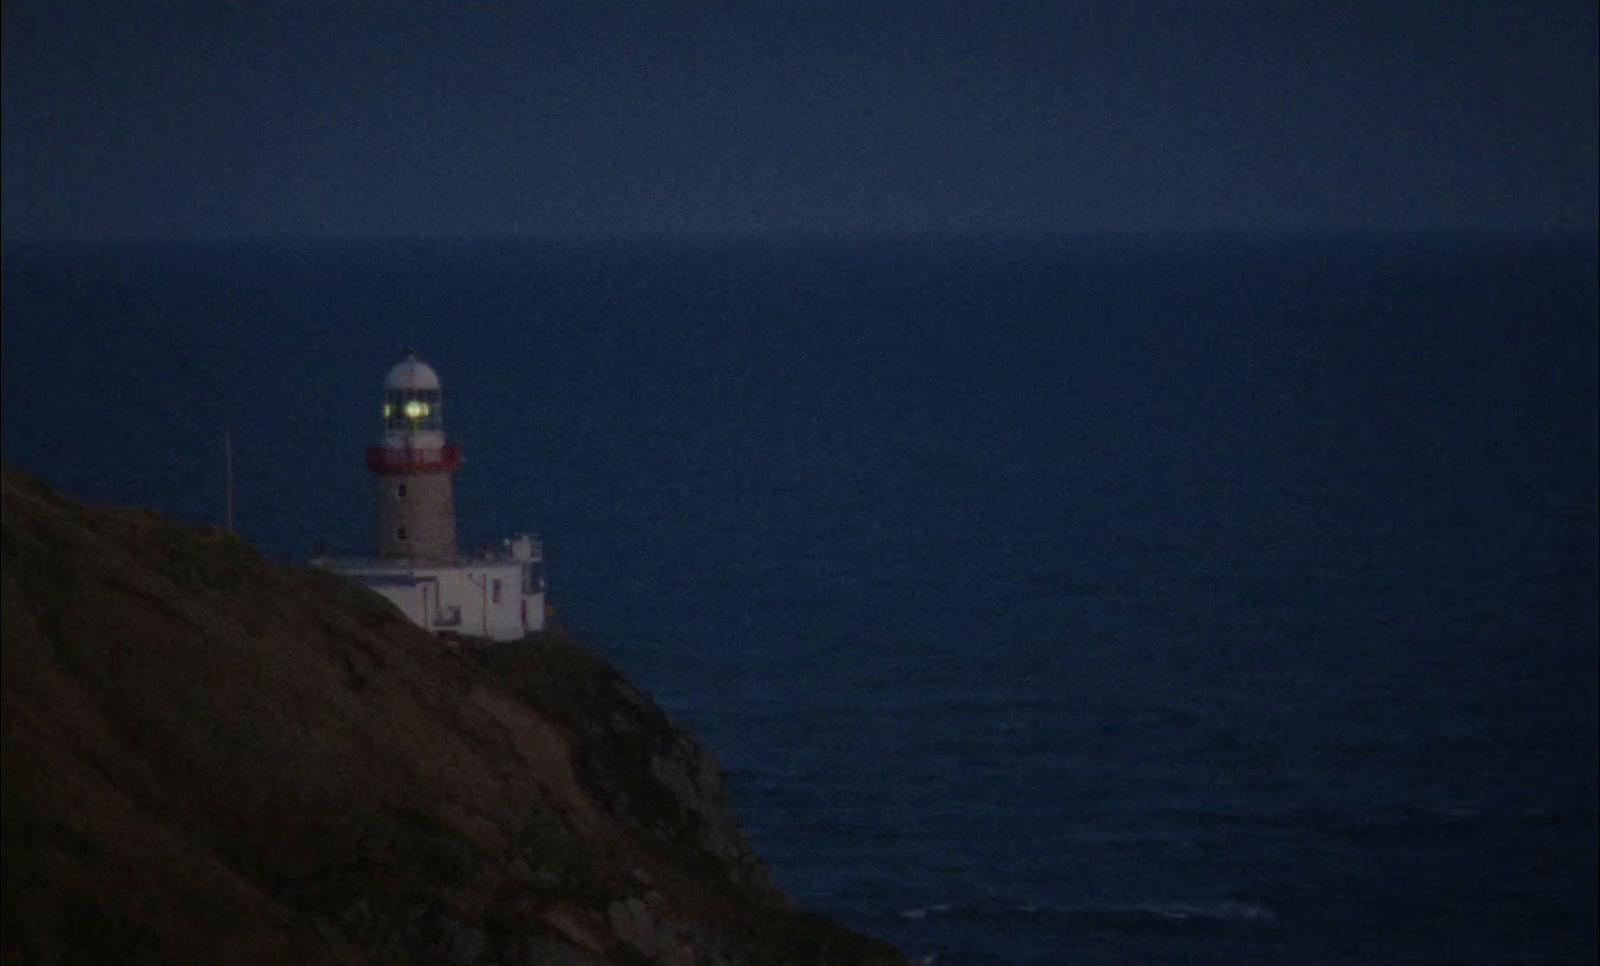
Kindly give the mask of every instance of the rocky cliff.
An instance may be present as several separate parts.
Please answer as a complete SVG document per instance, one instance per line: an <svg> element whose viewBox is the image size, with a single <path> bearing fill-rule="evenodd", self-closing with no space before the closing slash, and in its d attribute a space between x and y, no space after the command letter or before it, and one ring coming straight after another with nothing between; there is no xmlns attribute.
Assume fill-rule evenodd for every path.
<svg viewBox="0 0 1600 966"><path fill-rule="evenodd" d="M796 909L770 880L730 816L720 770L705 749L610 667L561 633L494 649L439 640L409 624L383 600L329 573L272 562L227 533L178 526L150 512L80 505L10 471L3 475L3 938L5 963L131 963L638 964L901 963L894 949Z"/></svg>

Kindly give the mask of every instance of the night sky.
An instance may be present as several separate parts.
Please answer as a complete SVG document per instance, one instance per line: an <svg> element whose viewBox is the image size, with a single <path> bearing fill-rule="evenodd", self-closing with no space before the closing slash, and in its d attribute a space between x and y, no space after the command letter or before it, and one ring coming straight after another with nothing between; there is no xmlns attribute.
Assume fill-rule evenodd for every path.
<svg viewBox="0 0 1600 966"><path fill-rule="evenodd" d="M1592 230L1597 220L1596 2L1078 2L1026 3L770 2L410 3L399 0L100 2L6 0L4 7L3 225L5 240L299 236L438 236L829 231Z"/></svg>

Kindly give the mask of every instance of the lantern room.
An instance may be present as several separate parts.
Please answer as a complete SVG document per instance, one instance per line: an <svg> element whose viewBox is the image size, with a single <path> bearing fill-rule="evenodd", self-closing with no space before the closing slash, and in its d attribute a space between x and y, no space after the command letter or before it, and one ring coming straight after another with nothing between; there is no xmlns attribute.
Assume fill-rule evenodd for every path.
<svg viewBox="0 0 1600 966"><path fill-rule="evenodd" d="M390 449L440 449L445 442L440 381L435 371L408 349L404 359L393 367L386 378L382 400L383 446Z"/></svg>

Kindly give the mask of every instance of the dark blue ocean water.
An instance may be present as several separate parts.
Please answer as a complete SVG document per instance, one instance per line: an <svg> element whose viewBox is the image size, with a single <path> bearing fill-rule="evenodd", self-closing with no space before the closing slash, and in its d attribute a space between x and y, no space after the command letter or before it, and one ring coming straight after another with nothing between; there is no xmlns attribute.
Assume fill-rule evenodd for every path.
<svg viewBox="0 0 1600 966"><path fill-rule="evenodd" d="M741 821L782 884L801 901L943 964L1128 963L1575 963L1596 961L1597 783L1597 275L1595 238L1185 238L1160 239L843 239L7 248L4 261L4 459L83 499L145 504L193 521L221 517L221 429L235 428L241 530L280 558L365 547L370 509L361 449L376 436L379 382L403 346L414 345L445 379L447 429L469 456L456 482L466 543L534 526L546 540L553 595L563 618L707 740L729 771Z"/></svg>

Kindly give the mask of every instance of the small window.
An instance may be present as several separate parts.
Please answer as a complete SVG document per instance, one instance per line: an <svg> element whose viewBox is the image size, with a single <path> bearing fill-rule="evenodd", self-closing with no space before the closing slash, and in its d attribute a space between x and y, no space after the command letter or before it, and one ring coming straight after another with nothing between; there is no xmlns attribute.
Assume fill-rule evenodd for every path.
<svg viewBox="0 0 1600 966"><path fill-rule="evenodd" d="M502 581L499 579L494 579L492 582L491 594L493 603L498 604L502 602Z"/></svg>
<svg viewBox="0 0 1600 966"><path fill-rule="evenodd" d="M398 498L405 498L407 495L407 487L405 483L401 483L396 485L395 493Z"/></svg>
<svg viewBox="0 0 1600 966"><path fill-rule="evenodd" d="M408 537L407 527L399 527L397 530L397 539L401 541L406 541Z"/></svg>

